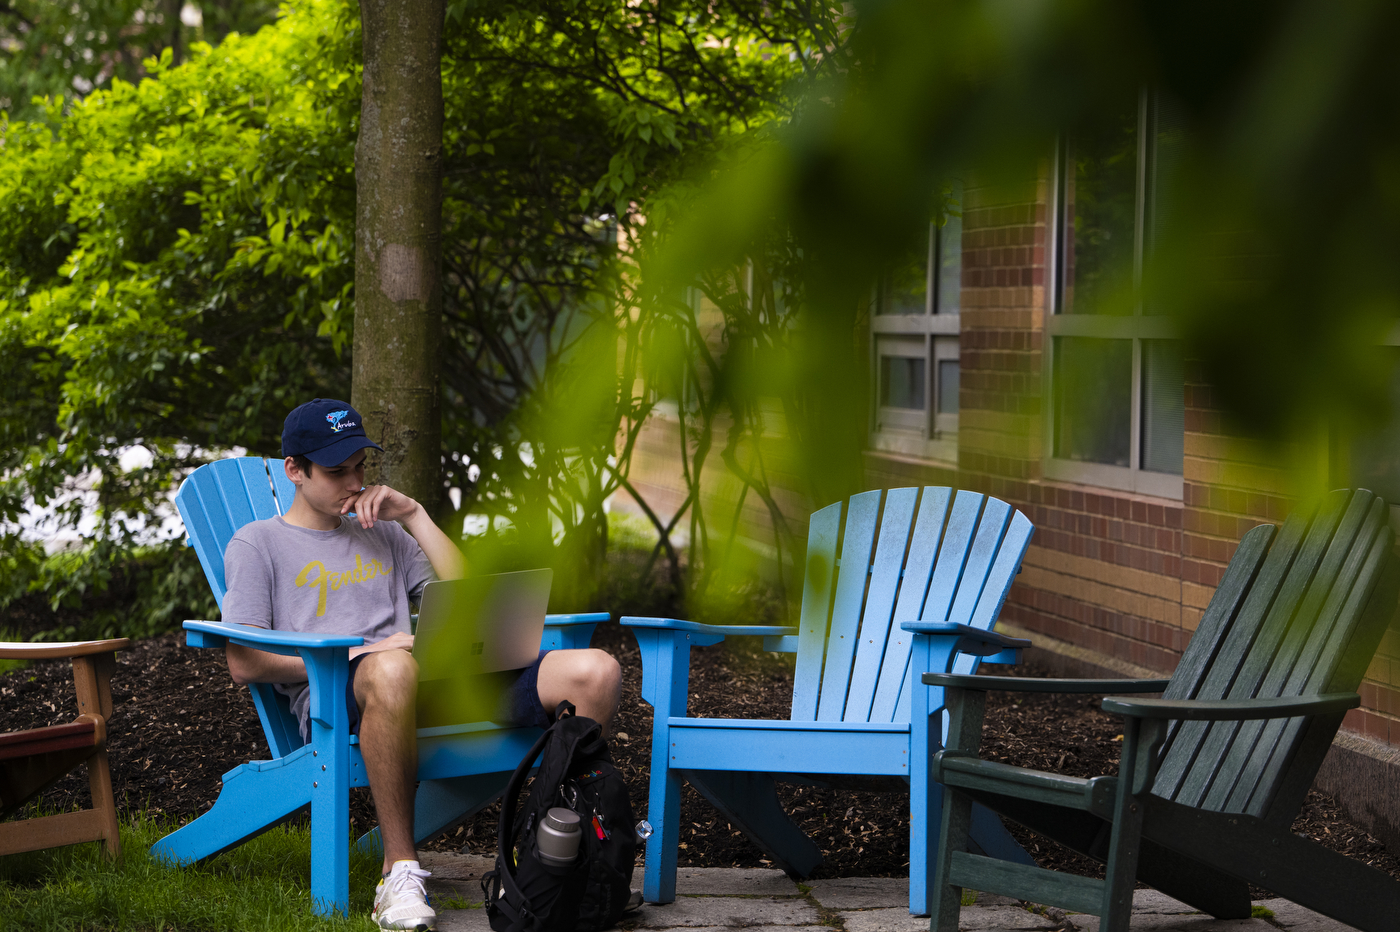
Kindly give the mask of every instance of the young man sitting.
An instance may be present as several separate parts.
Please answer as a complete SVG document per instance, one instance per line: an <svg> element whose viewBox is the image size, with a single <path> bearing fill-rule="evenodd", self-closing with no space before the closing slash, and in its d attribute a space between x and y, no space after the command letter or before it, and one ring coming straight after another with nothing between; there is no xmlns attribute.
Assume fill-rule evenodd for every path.
<svg viewBox="0 0 1400 932"><path fill-rule="evenodd" d="M342 401L316 399L298 407L286 418L282 440L286 474L298 490L285 515L247 524L235 534L225 552L227 592L223 605L223 620L266 628L363 636L365 645L350 649L350 672L346 698L352 732L358 734L384 846L384 878L376 893L373 916L382 929L433 930L436 916L426 898L412 835L417 759L415 712L417 665L411 654L410 608L428 581L462 577L466 568L460 551L434 523L421 504L387 486L363 486L367 449L382 449L366 436L359 413ZM621 673L615 660L602 650L552 650L522 672L504 697L497 719L504 724L548 726L552 709L565 699L606 728L617 708ZM268 682L289 697L305 738L310 733L307 677L302 660L229 644L226 659L236 683Z"/></svg>

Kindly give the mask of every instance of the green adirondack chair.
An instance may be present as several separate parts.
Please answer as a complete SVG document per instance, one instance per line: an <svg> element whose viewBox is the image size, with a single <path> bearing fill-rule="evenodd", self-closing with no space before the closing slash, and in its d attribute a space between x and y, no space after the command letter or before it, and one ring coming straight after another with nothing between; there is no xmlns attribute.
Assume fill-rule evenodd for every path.
<svg viewBox="0 0 1400 932"><path fill-rule="evenodd" d="M1393 614L1400 591L1400 571L1384 502L1366 490L1334 492L1316 513L1296 513L1277 531L1267 524L1245 534L1174 675L1167 681L1020 680L930 673L923 682L944 687L951 720L947 748L932 757L932 778L944 785L940 838L930 897L933 932L957 932L961 887L997 893L1101 916L1103 932L1128 929L1134 883L1139 880L1221 919L1250 916L1249 882L1368 932L1400 928L1400 885L1385 874L1319 846L1289 830L1347 709L1360 704L1355 690ZM977 753L987 689L1101 692L1163 692L1163 698L1105 698L1102 708L1125 718L1119 775L1079 779L979 760ZM974 801L1108 865L1104 881L1001 861L966 852L968 813Z"/></svg>

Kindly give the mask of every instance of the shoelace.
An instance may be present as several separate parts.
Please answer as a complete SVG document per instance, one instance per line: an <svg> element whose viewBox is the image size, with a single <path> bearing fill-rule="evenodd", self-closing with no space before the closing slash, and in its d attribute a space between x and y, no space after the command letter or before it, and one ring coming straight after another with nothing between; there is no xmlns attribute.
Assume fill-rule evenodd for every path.
<svg viewBox="0 0 1400 932"><path fill-rule="evenodd" d="M423 881L432 875L430 871L405 867L396 869L386 879L386 884L394 894L402 894L412 890L416 892L426 901L426 892Z"/></svg>

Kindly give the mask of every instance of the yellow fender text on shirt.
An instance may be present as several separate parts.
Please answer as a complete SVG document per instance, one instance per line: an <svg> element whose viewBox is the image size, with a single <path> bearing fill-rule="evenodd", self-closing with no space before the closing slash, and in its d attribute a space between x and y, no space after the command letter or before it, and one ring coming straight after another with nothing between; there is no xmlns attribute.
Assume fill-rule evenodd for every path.
<svg viewBox="0 0 1400 932"><path fill-rule="evenodd" d="M327 591L338 590L343 586L367 581L392 572L394 567L386 567L373 557L366 565L360 554L355 555L355 569L342 572L327 572L322 562L314 560L307 564L295 578L295 585L299 588L309 585L318 587L317 618L325 615L327 600Z"/></svg>

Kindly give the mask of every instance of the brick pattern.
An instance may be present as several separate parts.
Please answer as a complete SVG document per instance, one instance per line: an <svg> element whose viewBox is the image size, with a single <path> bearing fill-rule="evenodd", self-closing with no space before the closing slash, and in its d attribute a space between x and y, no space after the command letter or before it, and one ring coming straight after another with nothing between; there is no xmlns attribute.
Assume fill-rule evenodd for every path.
<svg viewBox="0 0 1400 932"><path fill-rule="evenodd" d="M1393 747L1400 747L1400 624L1393 622L1391 628L1386 632L1366 674L1360 690L1362 708L1347 712L1344 727Z"/></svg>
<svg viewBox="0 0 1400 932"><path fill-rule="evenodd" d="M1000 497L1024 511L1037 527L1031 556L1009 598L1002 617L1018 626L1151 669L1171 670L1193 628L1182 626L1182 510L1181 503L1044 480L1040 466L1047 441L1045 434L1043 354L1048 295L1048 177L1043 175L1035 186L1015 192L968 186L964 210L961 376L958 485ZM1041 558L1035 567L1036 553L1061 555L1064 559Z"/></svg>
<svg viewBox="0 0 1400 932"><path fill-rule="evenodd" d="M1198 365L1188 363L1185 390L1185 406L1183 552L1181 577L1184 581L1213 590L1218 584L1241 536L1260 523L1280 523L1295 504L1287 492L1290 477L1277 465L1289 459L1281 450L1233 438L1226 432L1211 389L1201 377Z"/></svg>
<svg viewBox="0 0 1400 932"><path fill-rule="evenodd" d="M1041 423L1041 362L1045 305L1046 215L1044 182L1032 189L1007 192L969 184L964 193L963 240L963 286L961 306L959 446L959 470L982 475L1026 481L1038 478Z"/></svg>

